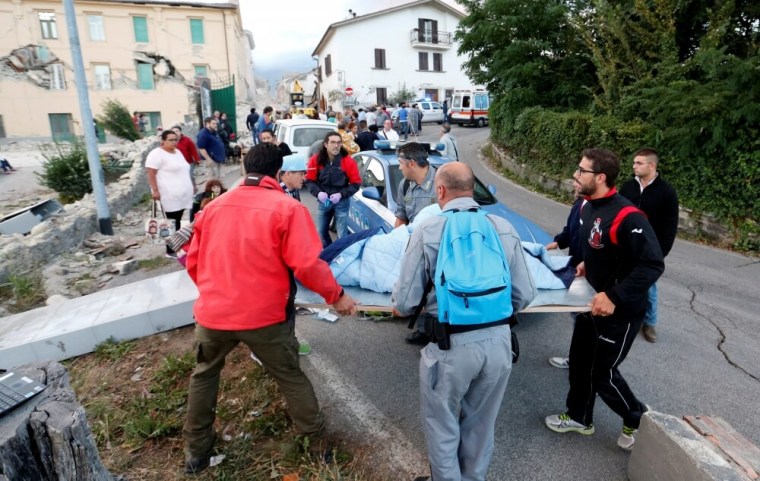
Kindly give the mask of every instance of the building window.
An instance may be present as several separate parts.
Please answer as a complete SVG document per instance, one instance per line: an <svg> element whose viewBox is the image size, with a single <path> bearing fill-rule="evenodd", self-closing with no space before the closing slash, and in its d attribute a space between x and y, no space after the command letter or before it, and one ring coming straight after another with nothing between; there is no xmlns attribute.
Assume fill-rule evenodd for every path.
<svg viewBox="0 0 760 481"><path fill-rule="evenodd" d="M383 87L379 87L377 88L376 89L376 96L377 104L387 104L387 89Z"/></svg>
<svg viewBox="0 0 760 481"><path fill-rule="evenodd" d="M330 76L332 72L331 59L331 55L327 55L325 58L325 75L329 77Z"/></svg>
<svg viewBox="0 0 760 481"><path fill-rule="evenodd" d="M134 31L135 41L139 43L145 43L149 42L148 30L147 23L147 17L143 16L133 16L133 27Z"/></svg>
<svg viewBox="0 0 760 481"><path fill-rule="evenodd" d="M433 53L433 70L436 72L441 72L443 71L442 62L442 54L440 53Z"/></svg>
<svg viewBox="0 0 760 481"><path fill-rule="evenodd" d="M209 78L208 73L208 66L206 65L194 65L194 76L197 77L205 78Z"/></svg>
<svg viewBox="0 0 760 481"><path fill-rule="evenodd" d="M426 71L429 70L428 56L428 52L420 52L418 53L419 59L419 66L418 70L422 71Z"/></svg>
<svg viewBox="0 0 760 481"><path fill-rule="evenodd" d="M138 88L145 90L153 90L155 87L153 73L153 67L151 64L143 63L137 63L137 70Z"/></svg>
<svg viewBox="0 0 760 481"><path fill-rule="evenodd" d="M95 64L93 68L95 79L95 90L111 90L111 81L110 66L107 64Z"/></svg>
<svg viewBox="0 0 760 481"><path fill-rule="evenodd" d="M90 40L95 41L105 41L105 33L104 28L103 19L102 15L96 15L87 15L87 18L89 29Z"/></svg>
<svg viewBox="0 0 760 481"><path fill-rule="evenodd" d="M53 113L48 114L52 137L54 141L70 141L74 139L73 128L73 119L71 113Z"/></svg>
<svg viewBox="0 0 760 481"><path fill-rule="evenodd" d="M386 69L386 58L385 53L386 53L385 49L376 49L374 50L375 54L375 68L378 69Z"/></svg>
<svg viewBox="0 0 760 481"><path fill-rule="evenodd" d="M50 73L50 82L49 86L50 90L64 90L66 87L65 82L64 71L64 67L62 63L55 63L50 65L51 68Z"/></svg>
<svg viewBox="0 0 760 481"><path fill-rule="evenodd" d="M57 39L58 37L55 14L54 12L38 12L38 16L40 23L42 35L42 39Z"/></svg>
<svg viewBox="0 0 760 481"><path fill-rule="evenodd" d="M418 20L418 41L425 43L438 43L438 23L436 20L420 18Z"/></svg>
<svg viewBox="0 0 760 481"><path fill-rule="evenodd" d="M204 44L204 27L202 19L190 19L191 40L192 44Z"/></svg>

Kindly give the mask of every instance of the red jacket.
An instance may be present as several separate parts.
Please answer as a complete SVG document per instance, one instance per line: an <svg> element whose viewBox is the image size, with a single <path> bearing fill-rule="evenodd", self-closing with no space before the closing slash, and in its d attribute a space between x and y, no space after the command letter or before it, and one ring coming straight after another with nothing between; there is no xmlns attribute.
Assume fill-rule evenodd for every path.
<svg viewBox="0 0 760 481"><path fill-rule="evenodd" d="M314 224L306 207L286 194L272 177L264 177L258 186L243 185L222 195L206 206L196 218L187 258L187 271L197 286L200 294L194 306L195 319L203 327L219 330L246 330L262 328L286 320L286 311L295 294L295 288L291 289L291 272L306 287L322 296L330 305L338 300L342 289L333 276L327 263L319 259L321 244Z"/></svg>
<svg viewBox="0 0 760 481"><path fill-rule="evenodd" d="M182 153L184 157L187 162L193 164L193 163L198 164L200 163L200 158L199 153L195 144L189 137L183 135L179 141L176 146L178 150Z"/></svg>
<svg viewBox="0 0 760 481"><path fill-rule="evenodd" d="M342 193L342 198L347 200L359 190L362 182L356 162L351 156L345 156L341 158L339 162L334 161L327 165L321 167L318 163L318 158L319 154L315 154L309 159L305 176L306 186L315 197L322 191L328 194L338 193Z"/></svg>

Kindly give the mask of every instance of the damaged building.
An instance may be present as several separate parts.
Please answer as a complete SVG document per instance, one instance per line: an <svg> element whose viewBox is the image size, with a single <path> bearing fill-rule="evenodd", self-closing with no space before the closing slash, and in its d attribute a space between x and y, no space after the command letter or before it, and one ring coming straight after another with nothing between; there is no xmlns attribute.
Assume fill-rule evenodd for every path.
<svg viewBox="0 0 760 481"><path fill-rule="evenodd" d="M145 113L148 130L178 121L198 120L199 85L204 82L214 85L231 85L234 78L234 97L237 102L250 102L253 86L250 52L254 47L252 34L243 29L238 4L233 0L144 0L136 1L114 0L81 0L74 4L90 102L94 115L102 114L102 103L107 99L119 100L132 112ZM78 101L64 8L60 1L32 0L11 0L0 2L0 126L0 137L51 137L57 140L67 140L82 133Z"/></svg>

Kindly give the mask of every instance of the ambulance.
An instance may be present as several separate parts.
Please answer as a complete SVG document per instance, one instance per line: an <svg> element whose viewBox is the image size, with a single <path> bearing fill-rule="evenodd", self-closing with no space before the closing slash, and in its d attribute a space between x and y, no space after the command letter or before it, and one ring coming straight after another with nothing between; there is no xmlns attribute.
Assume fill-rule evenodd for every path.
<svg viewBox="0 0 760 481"><path fill-rule="evenodd" d="M476 125L479 127L485 127L488 123L488 111L490 104L490 94L485 90L479 88L474 90L455 90L451 98L449 119L451 124L466 125Z"/></svg>

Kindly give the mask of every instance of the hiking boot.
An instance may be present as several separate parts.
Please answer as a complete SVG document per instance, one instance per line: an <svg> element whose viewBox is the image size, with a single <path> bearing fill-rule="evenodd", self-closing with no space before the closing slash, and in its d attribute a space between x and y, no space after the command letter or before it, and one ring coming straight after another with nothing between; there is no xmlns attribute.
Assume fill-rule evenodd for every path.
<svg viewBox="0 0 760 481"><path fill-rule="evenodd" d="M430 338L422 332L418 330L416 330L410 334L406 336L405 341L410 344L420 345L422 346L426 345L430 342Z"/></svg>
<svg viewBox="0 0 760 481"><path fill-rule="evenodd" d="M562 369L569 369L569 358L567 357L550 357L548 360L549 364L554 367Z"/></svg>
<svg viewBox="0 0 760 481"><path fill-rule="evenodd" d="M622 431L618 438L617 443L619 447L627 451L631 451L635 441L635 436L637 432L637 429L626 427L628 426L623 426Z"/></svg>
<svg viewBox="0 0 760 481"><path fill-rule="evenodd" d="M645 340L651 343L655 343L657 339L657 335L656 333L655 326L644 324L642 327L642 333Z"/></svg>
<svg viewBox="0 0 760 481"><path fill-rule="evenodd" d="M337 446L337 443L333 440L324 436L310 439L308 450L310 455L314 458L321 460L327 464L331 464L333 460L333 453Z"/></svg>
<svg viewBox="0 0 760 481"><path fill-rule="evenodd" d="M192 475L198 474L207 468L209 465L210 460L209 457L192 459L185 462L185 474Z"/></svg>
<svg viewBox="0 0 760 481"><path fill-rule="evenodd" d="M575 432L585 435L589 435L593 434L595 430L593 424L588 426L584 425L573 420L570 417L566 412L558 415L552 415L545 418L545 423L547 427L553 431L560 433Z"/></svg>

